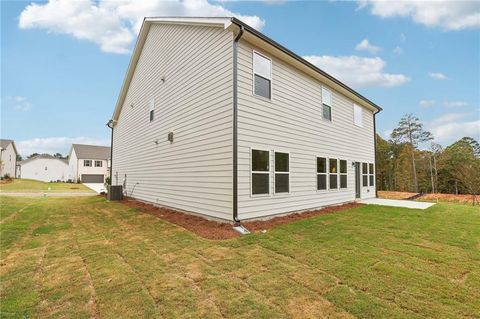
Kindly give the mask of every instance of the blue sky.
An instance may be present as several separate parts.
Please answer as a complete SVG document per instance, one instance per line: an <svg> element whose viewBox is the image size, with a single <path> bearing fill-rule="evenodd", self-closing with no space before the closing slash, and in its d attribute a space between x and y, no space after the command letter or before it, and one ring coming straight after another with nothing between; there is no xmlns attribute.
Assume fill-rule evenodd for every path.
<svg viewBox="0 0 480 319"><path fill-rule="evenodd" d="M117 1L71 1L62 0L55 2L41 2L33 5L29 2L2 2L1 19L1 137L15 140L23 156L33 152L67 152L71 142L108 144L110 133L105 124L111 116L130 57L130 53L143 16L180 15L236 15L272 38L348 84L383 108L377 119L377 130L384 138L403 114L411 112L418 116L440 144L446 145L466 135L480 139L480 2L405 2L385 3L368 1L350 2L298 2L276 1L244 2L229 1L137 2L133 0Z"/></svg>

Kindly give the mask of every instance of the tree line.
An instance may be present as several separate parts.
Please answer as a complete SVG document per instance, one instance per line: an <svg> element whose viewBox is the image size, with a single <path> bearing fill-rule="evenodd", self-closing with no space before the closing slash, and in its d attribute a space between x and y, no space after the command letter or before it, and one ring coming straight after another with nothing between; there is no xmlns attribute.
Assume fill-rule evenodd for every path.
<svg viewBox="0 0 480 319"><path fill-rule="evenodd" d="M403 191L420 193L480 194L480 143L472 137L465 137L444 148L435 142L433 135L424 128L420 120L412 114L407 114L402 117L397 126L392 132L389 139L385 140L377 134L376 138L377 158L377 186L379 190L396 191Z"/></svg>

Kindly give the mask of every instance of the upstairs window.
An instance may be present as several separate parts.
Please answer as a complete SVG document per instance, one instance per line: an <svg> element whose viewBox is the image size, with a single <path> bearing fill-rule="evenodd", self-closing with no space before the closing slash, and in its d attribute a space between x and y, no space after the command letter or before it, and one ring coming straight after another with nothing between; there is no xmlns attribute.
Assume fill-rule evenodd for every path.
<svg viewBox="0 0 480 319"><path fill-rule="evenodd" d="M353 105L354 115L354 124L357 126L362 127L363 125L363 110L361 106L355 104Z"/></svg>
<svg viewBox="0 0 480 319"><path fill-rule="evenodd" d="M253 148L251 155L251 183L252 195L262 195L269 194L270 187L269 183L270 179L269 158L269 151L259 150L254 150Z"/></svg>
<svg viewBox="0 0 480 319"><path fill-rule="evenodd" d="M103 162L100 160L96 160L95 163L95 167L102 167L103 166Z"/></svg>
<svg viewBox="0 0 480 319"><path fill-rule="evenodd" d="M287 153L275 152L275 176L274 174L275 182L275 193L289 193L289 154Z"/></svg>
<svg viewBox="0 0 480 319"><path fill-rule="evenodd" d="M317 157L317 190L326 190L327 188L327 163L326 158L322 157Z"/></svg>
<svg viewBox="0 0 480 319"><path fill-rule="evenodd" d="M84 160L84 167L91 167L92 165L92 160Z"/></svg>
<svg viewBox="0 0 480 319"><path fill-rule="evenodd" d="M338 187L338 163L337 159L329 159L329 189L337 189Z"/></svg>
<svg viewBox="0 0 480 319"><path fill-rule="evenodd" d="M362 183L363 187L368 187L368 164L366 163L362 163Z"/></svg>
<svg viewBox="0 0 480 319"><path fill-rule="evenodd" d="M369 163L369 186L374 186L374 165L373 163Z"/></svg>
<svg viewBox="0 0 480 319"><path fill-rule="evenodd" d="M328 88L322 87L322 106L323 118L329 121L333 120L332 119L332 113L331 92Z"/></svg>
<svg viewBox="0 0 480 319"><path fill-rule="evenodd" d="M154 119L154 114L155 102L154 98L152 98L149 103L149 119L151 123Z"/></svg>
<svg viewBox="0 0 480 319"><path fill-rule="evenodd" d="M271 100L271 89L272 67L272 63L270 59L256 52L253 52L253 61L254 83L254 94Z"/></svg>
<svg viewBox="0 0 480 319"><path fill-rule="evenodd" d="M345 160L340 160L340 188L347 188L347 161Z"/></svg>

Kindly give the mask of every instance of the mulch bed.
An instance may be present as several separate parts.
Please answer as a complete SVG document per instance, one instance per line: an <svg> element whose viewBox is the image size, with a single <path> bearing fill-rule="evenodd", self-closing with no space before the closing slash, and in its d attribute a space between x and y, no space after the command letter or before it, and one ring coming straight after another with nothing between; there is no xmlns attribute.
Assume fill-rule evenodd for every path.
<svg viewBox="0 0 480 319"><path fill-rule="evenodd" d="M206 219L202 217L180 212L167 208L159 207L132 199L127 198L120 201L123 204L129 207L137 209L145 213L153 215L161 219L172 223L191 231L201 237L213 240L220 240L233 238L241 236L232 229L232 224L227 222L220 222ZM342 205L326 207L322 209L300 213L295 213L284 216L275 217L271 219L263 221L250 221L242 222L242 225L253 232L271 229L277 226L320 215L332 213L362 206L362 204L356 203L350 203Z"/></svg>

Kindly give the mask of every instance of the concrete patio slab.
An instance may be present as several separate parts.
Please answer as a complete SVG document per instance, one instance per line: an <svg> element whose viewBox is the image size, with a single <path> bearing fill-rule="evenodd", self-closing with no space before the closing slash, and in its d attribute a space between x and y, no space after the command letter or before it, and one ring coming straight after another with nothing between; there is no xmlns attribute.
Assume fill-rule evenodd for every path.
<svg viewBox="0 0 480 319"><path fill-rule="evenodd" d="M359 201L361 203L365 204L378 205L398 207L408 208L415 209L426 209L436 204L435 203L423 202L422 202L407 200L396 200L390 199L370 198L372 199L367 199Z"/></svg>

